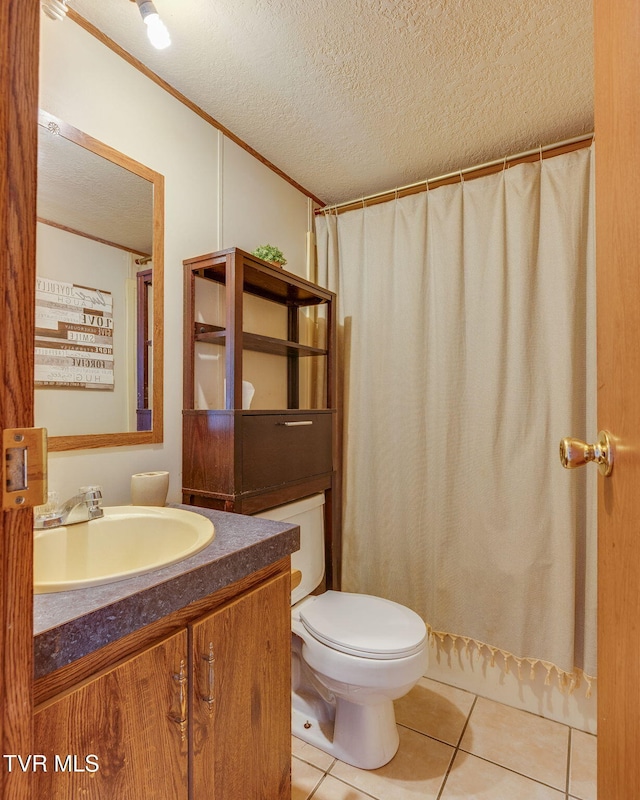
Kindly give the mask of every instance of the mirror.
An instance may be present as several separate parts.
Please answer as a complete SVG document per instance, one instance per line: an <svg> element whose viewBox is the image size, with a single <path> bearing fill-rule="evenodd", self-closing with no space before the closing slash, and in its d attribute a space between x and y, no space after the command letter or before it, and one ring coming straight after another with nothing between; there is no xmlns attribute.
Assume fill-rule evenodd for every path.
<svg viewBox="0 0 640 800"><path fill-rule="evenodd" d="M154 443L162 442L164 180L163 176L42 110L39 115L37 214L35 381L35 425L48 429L50 451Z"/></svg>

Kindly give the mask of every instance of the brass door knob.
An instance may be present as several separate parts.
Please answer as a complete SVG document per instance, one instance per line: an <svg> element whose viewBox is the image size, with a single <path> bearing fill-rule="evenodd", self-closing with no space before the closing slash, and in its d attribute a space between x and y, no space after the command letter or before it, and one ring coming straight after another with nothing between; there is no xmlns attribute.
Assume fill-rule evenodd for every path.
<svg viewBox="0 0 640 800"><path fill-rule="evenodd" d="M597 462L600 473L605 476L609 476L612 472L614 459L614 451L611 439L611 434L606 431L601 431L598 435L598 441L594 444L588 444L578 439L568 437L561 440L560 445L560 460L564 468L571 469L582 466L589 462Z"/></svg>

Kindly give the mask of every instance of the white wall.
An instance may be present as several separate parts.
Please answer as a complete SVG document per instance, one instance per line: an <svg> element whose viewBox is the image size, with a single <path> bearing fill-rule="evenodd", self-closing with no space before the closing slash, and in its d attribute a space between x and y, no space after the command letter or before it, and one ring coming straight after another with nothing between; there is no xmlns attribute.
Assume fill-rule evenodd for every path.
<svg viewBox="0 0 640 800"><path fill-rule="evenodd" d="M234 245L248 250L267 241L281 248L288 260L287 269L304 276L308 202L306 197L122 59L69 19L56 23L43 16L41 28L40 107L165 176L165 320L164 443L155 445L49 454L49 487L65 497L87 482L102 483L106 504L129 503L130 475L136 472L167 468L172 474L168 500L179 501L181 496L182 329L183 259Z"/></svg>
<svg viewBox="0 0 640 800"><path fill-rule="evenodd" d="M231 140L224 139L221 167L224 190L222 209L222 248L237 246L250 252L260 245L270 243L280 248L287 260L286 270L303 275L306 255L305 233L307 229L308 210L307 199L297 190Z"/></svg>

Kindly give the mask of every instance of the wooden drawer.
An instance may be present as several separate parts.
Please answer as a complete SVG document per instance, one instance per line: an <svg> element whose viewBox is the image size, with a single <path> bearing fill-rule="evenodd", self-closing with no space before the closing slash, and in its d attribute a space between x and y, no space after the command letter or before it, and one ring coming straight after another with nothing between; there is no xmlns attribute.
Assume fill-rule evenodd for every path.
<svg viewBox="0 0 640 800"><path fill-rule="evenodd" d="M279 485L332 471L332 429L333 413L329 411L311 411L302 413L246 415L243 419L242 432L242 491L246 492Z"/></svg>

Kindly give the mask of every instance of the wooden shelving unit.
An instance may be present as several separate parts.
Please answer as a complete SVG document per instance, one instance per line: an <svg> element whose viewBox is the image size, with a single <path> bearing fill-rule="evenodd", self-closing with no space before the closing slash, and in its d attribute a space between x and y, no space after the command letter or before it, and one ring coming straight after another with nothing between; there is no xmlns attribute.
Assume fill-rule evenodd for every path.
<svg viewBox="0 0 640 800"><path fill-rule="evenodd" d="M185 503L240 513L253 514L319 492L325 492L325 509L327 556L327 585L332 586L337 567L340 496L337 469L337 443L335 361L336 326L334 293L236 248L230 249L185 260L184 328L183 497ZM286 407L275 409L242 409L243 354L246 350L286 359ZM225 371L224 409L196 409L196 343L224 346ZM249 294L275 304L286 312L286 337L281 338L243 330L244 296ZM199 279L225 286L225 325L196 321L196 292ZM301 408L300 359L320 356L323 366L320 381L325 390L321 408ZM321 348L301 341L301 309L324 306L325 340Z"/></svg>

